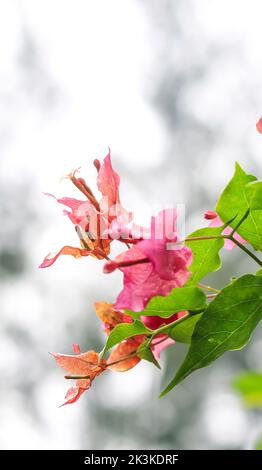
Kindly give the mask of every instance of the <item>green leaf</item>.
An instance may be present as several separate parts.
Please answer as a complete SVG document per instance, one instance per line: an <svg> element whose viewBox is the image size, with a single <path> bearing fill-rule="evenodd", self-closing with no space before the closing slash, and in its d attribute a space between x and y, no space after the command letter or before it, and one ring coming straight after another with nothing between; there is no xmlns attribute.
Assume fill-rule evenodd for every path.
<svg viewBox="0 0 262 470"><path fill-rule="evenodd" d="M193 257L193 261L189 269L192 273L186 285L191 285L195 284L202 279L209 273L218 270L221 266L221 261L219 255L219 250L224 246L224 241L221 237L216 239L212 239L193 241L187 241L186 245L190 247L192 251ZM187 238L210 236L219 236L223 230L223 226L219 227L208 227L200 229L190 234Z"/></svg>
<svg viewBox="0 0 262 470"><path fill-rule="evenodd" d="M256 273L256 275L262 275L262 269L259 269Z"/></svg>
<svg viewBox="0 0 262 470"><path fill-rule="evenodd" d="M262 373L253 371L251 372L247 372L242 374L235 378L233 382L233 386L242 396L245 402L248 406L255 407L262 407Z"/></svg>
<svg viewBox="0 0 262 470"><path fill-rule="evenodd" d="M256 177L252 175L248 175L241 167L236 161L235 168L235 172L232 178L222 193L217 203L216 210L222 219L225 222L237 216L236 220L234 220L235 225L239 220L245 213L249 207L246 191L246 185L256 180Z"/></svg>
<svg viewBox="0 0 262 470"><path fill-rule="evenodd" d="M262 210L262 181L254 181L248 184L247 184L245 188L248 199L248 204L251 210Z"/></svg>
<svg viewBox="0 0 262 470"><path fill-rule="evenodd" d="M145 326L141 321L136 320L132 323L122 323L118 325L113 329L108 338L105 346L103 350L101 351L100 355L101 359L106 353L110 349L114 346L127 338L142 334L148 334L152 331L145 327Z"/></svg>
<svg viewBox="0 0 262 470"><path fill-rule="evenodd" d="M194 314L196 315L189 316L187 320L174 326L170 332L169 331L168 335L177 342L179 342L189 344L191 341L192 335L194 331L195 327L197 323L200 319L202 315L203 314Z"/></svg>
<svg viewBox="0 0 262 470"><path fill-rule="evenodd" d="M206 297L202 290L197 287L182 287L173 289L169 295L164 297L162 296L157 296L151 299L145 309L141 312L139 312L139 316L143 315L148 316L159 316L165 318L169 317L176 313L186 310L191 310L196 311L205 309L206 305ZM126 313L132 316L136 317L138 313L126 309Z"/></svg>
<svg viewBox="0 0 262 470"><path fill-rule="evenodd" d="M217 296L209 305L196 325L192 337L191 345L184 361L177 373L175 377L161 395L165 395L176 385L197 369L208 366L225 352L229 350L240 349L246 344L250 337L252 332L258 323L262 318L262 277L248 274L234 281L222 290Z"/></svg>
<svg viewBox="0 0 262 470"><path fill-rule="evenodd" d="M236 164L234 176L224 190L217 203L216 210L221 218L225 223L229 220L234 219L230 224L233 229L236 226L249 208L250 212L247 217L237 229L237 232L257 250L262 250L262 210L256 210L259 206L259 200L261 193L261 185L253 186L249 184L256 181L256 176L245 174L245 172L237 162Z"/></svg>
<svg viewBox="0 0 262 470"><path fill-rule="evenodd" d="M136 352L138 357L152 363L158 368L160 369L161 368L160 365L154 356L152 352L150 347L148 347L148 340L145 340L139 347Z"/></svg>

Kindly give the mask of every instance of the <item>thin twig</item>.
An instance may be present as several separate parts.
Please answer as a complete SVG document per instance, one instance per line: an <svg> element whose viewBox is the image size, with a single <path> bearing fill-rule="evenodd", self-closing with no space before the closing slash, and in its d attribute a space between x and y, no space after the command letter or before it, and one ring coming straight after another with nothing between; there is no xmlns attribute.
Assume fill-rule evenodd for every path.
<svg viewBox="0 0 262 470"><path fill-rule="evenodd" d="M217 289L213 287L206 285L202 283L198 283L198 286L201 288L214 292L218 293L221 292Z"/></svg>

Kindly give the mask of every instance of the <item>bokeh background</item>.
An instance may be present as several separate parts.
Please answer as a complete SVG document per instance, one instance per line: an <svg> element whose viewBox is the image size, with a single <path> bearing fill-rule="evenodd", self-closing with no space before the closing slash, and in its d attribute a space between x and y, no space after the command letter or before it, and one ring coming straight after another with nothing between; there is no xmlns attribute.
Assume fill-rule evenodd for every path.
<svg viewBox="0 0 262 470"><path fill-rule="evenodd" d="M185 353L185 348L177 344L162 356L162 374L149 364L141 364L125 374L109 373L97 380L92 389L73 406L59 408L68 385L47 351L71 352L71 342L80 343L82 349L101 349L105 338L93 308L94 300L113 301L120 289L121 275L103 276L101 262L91 259L74 260L64 256L51 268L40 271L37 267L47 253L77 242L72 225L62 214L61 207L42 195L43 190L59 195L77 195L69 180L59 180L73 168L81 166L90 186L96 185L92 159L105 156L108 144L112 149L113 163L121 175L121 192L124 205L134 210L139 222L149 218L149 209L157 205L185 203L187 230L203 226L203 210L213 208L219 192L232 174L235 160L261 178L262 139L255 129L255 123L262 111L262 54L262 1L190 0L0 0L0 193L1 197L0 268L0 448L5 449L172 449L250 449L262 428L261 412L246 410L231 386L232 378L240 371L261 368L262 341L260 328L244 351L228 353L213 366L196 373L165 398L158 401L157 394L174 372ZM255 266L235 250L231 255L224 254L224 269L208 280L221 287L233 273L254 272Z"/></svg>

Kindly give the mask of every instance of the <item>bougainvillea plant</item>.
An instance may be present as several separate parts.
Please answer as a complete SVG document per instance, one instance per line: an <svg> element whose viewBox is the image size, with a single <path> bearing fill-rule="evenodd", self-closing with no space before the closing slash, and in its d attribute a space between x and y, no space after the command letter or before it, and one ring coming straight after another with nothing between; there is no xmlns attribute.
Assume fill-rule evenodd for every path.
<svg viewBox="0 0 262 470"><path fill-rule="evenodd" d="M247 173L236 163L234 175L220 196L214 210L207 210L204 215L204 226L182 239L177 231L177 211L173 209L163 210L151 218L151 227L141 227L134 222L132 213L124 209L120 201L119 190L120 178L112 167L110 151L102 163L95 159L94 164L97 171L97 186L102 195L99 201L83 178L79 177L77 171L70 174L69 178L82 194L81 200L66 197L56 200L66 207L64 213L73 224L79 239L79 247L65 246L55 255L47 255L40 267L50 267L60 255L70 255L76 258L91 256L104 261L103 272L111 275L116 269L123 273L123 286L113 304L105 301L96 302L94 308L108 337L104 349L99 353L92 350L81 353L79 345L73 344L73 355L53 354L58 365L67 372L65 378L75 380L75 384L67 392L64 404L74 403L86 391L90 388L94 379L107 370L123 372L135 367L141 360L149 361L160 368L158 361L161 351L170 345L181 342L189 345L187 355L175 376L159 396L163 396L196 370L207 366L227 351L242 348L248 341L253 331L262 317L262 261L258 253L262 251L262 181ZM227 285L221 290L206 285L201 281L205 276L221 268L220 250L239 249L254 261L254 272L229 280ZM110 258L111 243L119 243L120 253L114 260ZM262 118L257 124L257 130L262 133Z"/></svg>

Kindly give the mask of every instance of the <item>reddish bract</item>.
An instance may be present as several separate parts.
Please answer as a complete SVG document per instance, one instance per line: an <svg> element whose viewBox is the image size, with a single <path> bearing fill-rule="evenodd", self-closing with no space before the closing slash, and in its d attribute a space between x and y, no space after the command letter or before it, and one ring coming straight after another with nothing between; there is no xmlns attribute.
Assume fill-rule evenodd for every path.
<svg viewBox="0 0 262 470"><path fill-rule="evenodd" d="M93 380L105 370L106 366L105 361L99 361L99 356L97 352L93 351L89 351L81 354L71 355L60 354L56 353L52 354L56 360L58 366L71 374L65 378L69 378L76 379L76 383L74 387L70 387L65 397L66 401L63 405L73 403L78 400L83 393L91 387ZM80 351L79 345L73 345L73 351Z"/></svg>
<svg viewBox="0 0 262 470"><path fill-rule="evenodd" d="M111 303L100 301L102 302L95 302L95 308L97 316L102 320L103 324L103 328L106 333L107 334L111 334L110 333L114 327L121 323L132 323L133 321L132 317L121 312L115 309Z"/></svg>
<svg viewBox="0 0 262 470"><path fill-rule="evenodd" d="M107 362L108 368L114 371L123 372L127 371L134 367L139 363L141 359L136 355L136 351L144 339L144 335L140 335L138 336L132 337L122 342L115 347L110 354Z"/></svg>
<svg viewBox="0 0 262 470"><path fill-rule="evenodd" d="M90 253L90 251L86 249L82 249L75 247L68 246L64 246L57 254L51 254L50 252L39 266L39 268L45 268L51 266L56 260L60 255L69 255L78 258L85 256L88 256Z"/></svg>
<svg viewBox="0 0 262 470"><path fill-rule="evenodd" d="M96 302L95 305L96 313L103 323L103 330L109 335L114 327L122 323L132 323L133 321L132 317L117 310L113 306L113 305L107 302ZM139 346L146 335L140 335L133 337L128 341L116 347L112 352L108 362L115 358L123 357L119 353L126 355L129 353L129 349L132 345L133 351L138 346ZM141 316L141 319L148 328L152 329L156 329L160 326L174 321L188 312L181 312L166 319L156 316ZM160 356L160 354L165 348L174 343L174 340L163 334L161 335L157 335L151 344L151 349L157 360ZM126 367L130 368L135 366L139 361L137 356L124 361L124 364L115 366L113 370L119 371L126 370Z"/></svg>

